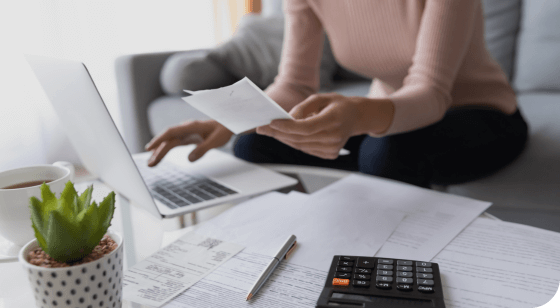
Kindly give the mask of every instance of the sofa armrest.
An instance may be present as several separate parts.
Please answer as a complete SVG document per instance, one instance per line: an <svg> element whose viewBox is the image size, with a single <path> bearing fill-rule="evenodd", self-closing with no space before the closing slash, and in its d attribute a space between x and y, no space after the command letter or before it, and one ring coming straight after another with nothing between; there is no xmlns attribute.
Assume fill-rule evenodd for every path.
<svg viewBox="0 0 560 308"><path fill-rule="evenodd" d="M135 153L143 152L145 144L152 138L149 127L147 112L148 107L151 102L164 94L160 84L160 72L166 60L176 52L170 52L143 54L124 55L117 58L115 65L123 132L123 136L130 152ZM193 58L198 58L206 50L193 50L181 53L192 54Z"/></svg>

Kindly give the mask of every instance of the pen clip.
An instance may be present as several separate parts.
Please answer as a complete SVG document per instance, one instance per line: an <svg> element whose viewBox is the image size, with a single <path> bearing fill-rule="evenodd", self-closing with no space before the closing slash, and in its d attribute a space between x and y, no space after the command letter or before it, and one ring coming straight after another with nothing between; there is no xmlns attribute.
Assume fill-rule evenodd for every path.
<svg viewBox="0 0 560 308"><path fill-rule="evenodd" d="M294 242L284 257L284 259L288 259L293 251L294 251L296 247L297 241L294 241Z"/></svg>

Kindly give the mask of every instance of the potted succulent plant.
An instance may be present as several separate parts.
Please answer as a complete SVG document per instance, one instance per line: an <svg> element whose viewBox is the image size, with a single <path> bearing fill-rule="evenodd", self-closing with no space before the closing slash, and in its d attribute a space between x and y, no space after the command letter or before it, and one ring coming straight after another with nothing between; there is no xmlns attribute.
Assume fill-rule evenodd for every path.
<svg viewBox="0 0 560 308"><path fill-rule="evenodd" d="M93 186L88 187L79 197L73 184L69 181L58 199L52 192L47 184L41 186L41 200L34 197L30 198L31 220L36 239L24 246L19 253L19 261L27 270L32 289L34 290L37 307L121 307L123 259L122 237L108 230L114 213L115 195L113 191L98 204L92 200Z"/></svg>

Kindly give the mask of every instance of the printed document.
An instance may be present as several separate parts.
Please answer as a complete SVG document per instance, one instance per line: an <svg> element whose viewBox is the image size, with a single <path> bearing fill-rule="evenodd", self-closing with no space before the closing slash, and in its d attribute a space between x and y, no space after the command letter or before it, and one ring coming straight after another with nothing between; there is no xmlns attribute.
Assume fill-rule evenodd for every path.
<svg viewBox="0 0 560 308"><path fill-rule="evenodd" d="M281 263L258 293L249 301L245 300L248 292L269 262L271 257L255 253L248 253L244 250L232 258L203 279L165 305L165 308L207 307L220 308L263 307L269 308L304 307L315 307L316 302L322 290L328 273L327 270L321 270L286 262Z"/></svg>
<svg viewBox="0 0 560 308"><path fill-rule="evenodd" d="M560 233L545 230L524 225L481 218L478 218L460 234L442 251L432 261L439 264L444 290L446 308L533 308L543 305L553 298L559 286L560 280Z"/></svg>
<svg viewBox="0 0 560 308"><path fill-rule="evenodd" d="M269 124L273 119L293 119L289 114L252 82L246 77L232 85L212 90L194 91L185 91L192 96L183 97L184 101L224 126L234 133L238 134L260 126Z"/></svg>
<svg viewBox="0 0 560 308"><path fill-rule="evenodd" d="M458 234L479 215L489 207L491 203L438 192L370 176L350 175L314 193L312 197L327 200L345 200L345 205L356 203L365 204L371 209L380 209L385 208L402 211L407 216L375 256L399 259L430 260L438 253Z"/></svg>
<svg viewBox="0 0 560 308"><path fill-rule="evenodd" d="M253 252L272 257L290 235L297 235L297 247L288 260L290 263L326 271L332 262L332 257L337 254L373 256L400 223L405 215L401 212L371 206L369 202L358 201L351 202L338 198L315 201L313 195L295 194L288 195L272 192L237 205L216 217L206 222L196 229L196 233L246 246L246 252Z"/></svg>
<svg viewBox="0 0 560 308"><path fill-rule="evenodd" d="M123 286L123 298L136 303L158 307L162 305L210 273L244 248L240 245L202 236L192 232L185 235L176 241L161 249L151 256L140 262L124 273Z"/></svg>

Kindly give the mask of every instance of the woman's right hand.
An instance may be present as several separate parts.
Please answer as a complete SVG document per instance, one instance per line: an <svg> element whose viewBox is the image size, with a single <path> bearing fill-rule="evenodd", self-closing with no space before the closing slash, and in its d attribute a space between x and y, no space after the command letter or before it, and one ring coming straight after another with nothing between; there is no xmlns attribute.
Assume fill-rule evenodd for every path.
<svg viewBox="0 0 560 308"><path fill-rule="evenodd" d="M158 164L165 155L173 148L180 145L198 144L196 148L192 151L188 157L189 161L194 162L205 154L208 150L225 145L229 140L233 134L232 132L214 120L209 120L205 121L189 121L184 123L167 129L165 132L154 138L144 147L148 151L153 151L152 155L148 162L148 166L152 167Z"/></svg>

